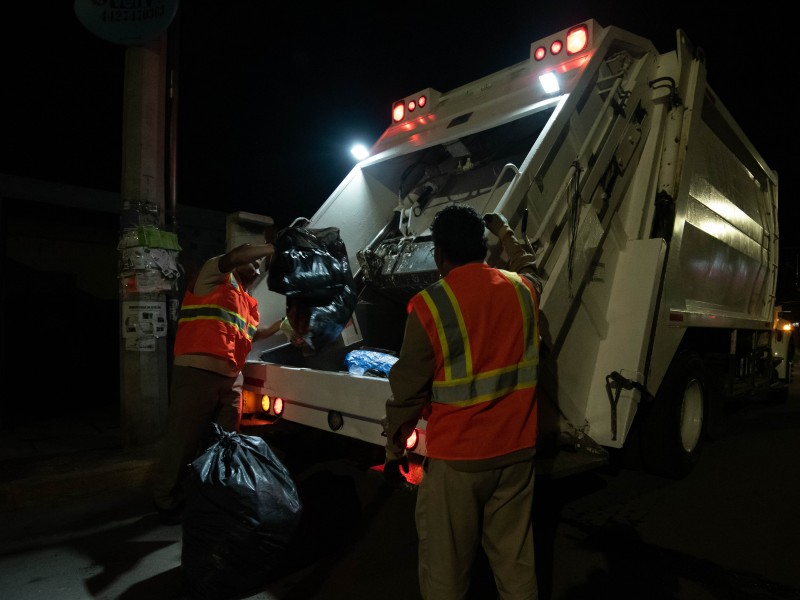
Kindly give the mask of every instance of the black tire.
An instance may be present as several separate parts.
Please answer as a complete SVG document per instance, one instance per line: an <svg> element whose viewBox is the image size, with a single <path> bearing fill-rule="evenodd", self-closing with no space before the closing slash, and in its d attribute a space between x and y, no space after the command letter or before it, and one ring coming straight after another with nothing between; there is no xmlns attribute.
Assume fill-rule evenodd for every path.
<svg viewBox="0 0 800 600"><path fill-rule="evenodd" d="M677 479L685 477L696 464L705 442L707 406L709 390L703 361L697 353L690 352L678 355L669 368L652 404L643 416L641 435L642 462L646 470L652 474Z"/></svg>

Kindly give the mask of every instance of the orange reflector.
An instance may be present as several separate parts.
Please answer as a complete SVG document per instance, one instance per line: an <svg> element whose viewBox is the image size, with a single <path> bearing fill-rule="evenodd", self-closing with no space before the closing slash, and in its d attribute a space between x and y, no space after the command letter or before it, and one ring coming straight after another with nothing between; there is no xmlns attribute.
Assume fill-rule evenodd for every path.
<svg viewBox="0 0 800 600"><path fill-rule="evenodd" d="M586 25L577 26L569 30L567 34L567 54L570 55L583 51L588 45L588 29Z"/></svg>

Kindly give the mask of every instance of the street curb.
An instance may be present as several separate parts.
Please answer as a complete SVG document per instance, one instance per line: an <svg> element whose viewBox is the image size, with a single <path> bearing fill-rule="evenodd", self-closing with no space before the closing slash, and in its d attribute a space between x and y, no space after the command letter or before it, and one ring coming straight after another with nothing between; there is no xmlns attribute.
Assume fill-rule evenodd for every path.
<svg viewBox="0 0 800 600"><path fill-rule="evenodd" d="M0 511L11 511L24 508L51 506L55 504L71 503L88 497L141 489L149 486L156 462L155 453L148 451L129 452L121 451L110 451L105 456L97 458L98 451L36 459L30 459L22 463L15 461L12 474L0 464Z"/></svg>

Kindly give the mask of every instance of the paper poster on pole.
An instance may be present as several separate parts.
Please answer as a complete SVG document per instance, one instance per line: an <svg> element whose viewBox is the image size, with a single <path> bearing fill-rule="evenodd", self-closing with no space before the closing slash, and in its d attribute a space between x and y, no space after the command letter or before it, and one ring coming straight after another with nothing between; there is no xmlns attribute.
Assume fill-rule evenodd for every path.
<svg viewBox="0 0 800 600"><path fill-rule="evenodd" d="M149 345L155 347L155 338L166 336L167 331L166 301L122 301L122 335L126 342L126 348L133 350L147 350ZM148 339L153 340L152 344L142 341Z"/></svg>

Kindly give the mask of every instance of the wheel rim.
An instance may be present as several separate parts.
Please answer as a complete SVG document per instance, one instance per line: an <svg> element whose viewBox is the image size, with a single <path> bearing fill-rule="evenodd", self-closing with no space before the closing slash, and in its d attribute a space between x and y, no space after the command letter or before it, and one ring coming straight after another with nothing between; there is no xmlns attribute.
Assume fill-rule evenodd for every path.
<svg viewBox="0 0 800 600"><path fill-rule="evenodd" d="M694 451L699 442L702 430L703 418L703 391L700 382L696 380L691 380L685 388L683 397L680 428L681 441L684 449L688 454Z"/></svg>

